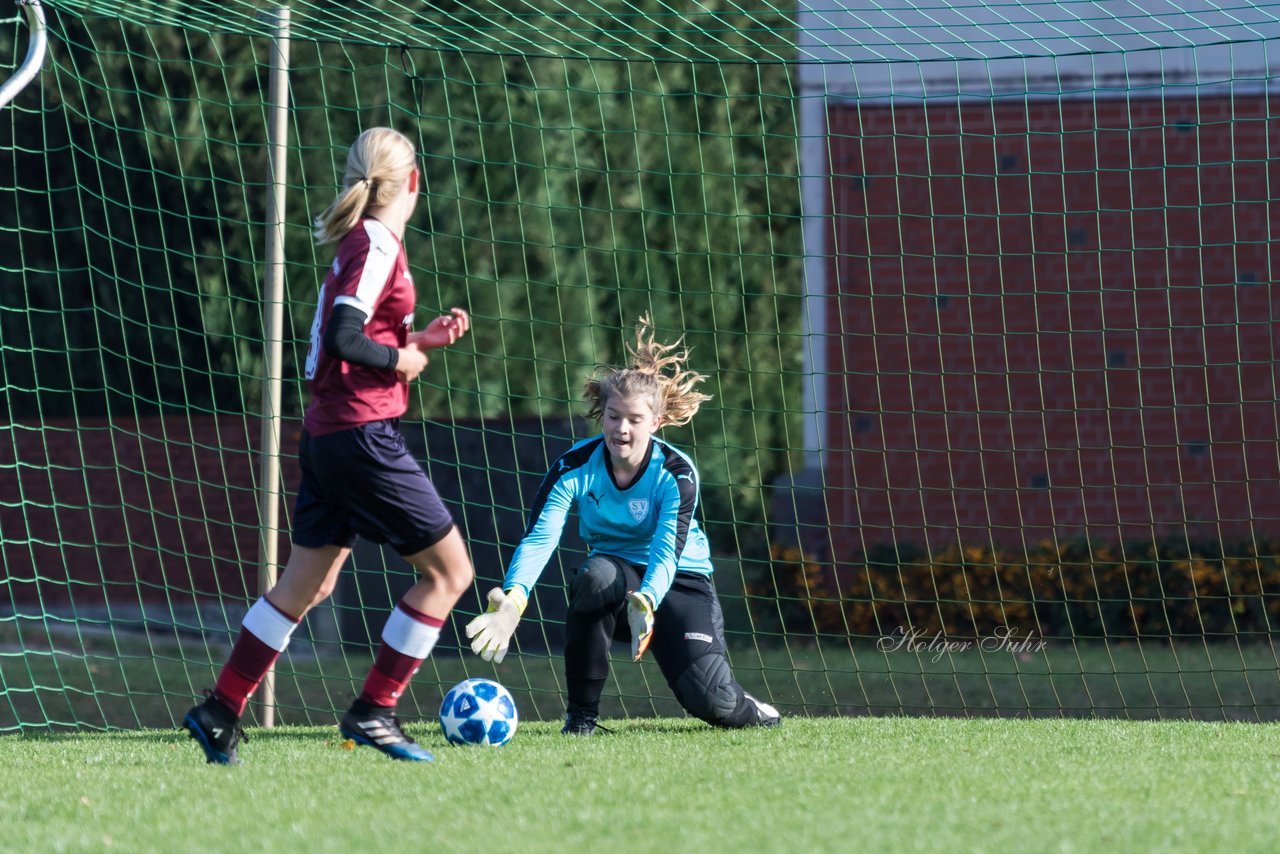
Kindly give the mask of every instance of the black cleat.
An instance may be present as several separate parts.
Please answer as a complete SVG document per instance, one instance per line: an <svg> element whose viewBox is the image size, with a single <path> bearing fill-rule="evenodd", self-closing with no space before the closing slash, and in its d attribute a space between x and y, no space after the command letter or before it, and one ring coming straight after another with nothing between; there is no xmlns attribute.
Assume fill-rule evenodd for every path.
<svg viewBox="0 0 1280 854"><path fill-rule="evenodd" d="M755 709L755 726L772 727L780 725L782 721L781 715L774 706L759 700L750 694L744 691L744 696Z"/></svg>
<svg viewBox="0 0 1280 854"><path fill-rule="evenodd" d="M592 736L597 729L607 733L612 731L598 724L598 713L594 711L589 711L577 706L570 705L567 710L565 721L561 733L566 735L581 736Z"/></svg>
<svg viewBox="0 0 1280 854"><path fill-rule="evenodd" d="M375 748L386 755L396 760L426 762L433 761L433 756L403 732L395 715L389 709L365 714L349 711L345 714L339 726L342 735L357 743Z"/></svg>
<svg viewBox="0 0 1280 854"><path fill-rule="evenodd" d="M221 703L210 697L202 703L192 708L183 718L182 725L203 749L209 763L232 765L242 763L237 757L237 748L241 740L249 741L237 717Z"/></svg>

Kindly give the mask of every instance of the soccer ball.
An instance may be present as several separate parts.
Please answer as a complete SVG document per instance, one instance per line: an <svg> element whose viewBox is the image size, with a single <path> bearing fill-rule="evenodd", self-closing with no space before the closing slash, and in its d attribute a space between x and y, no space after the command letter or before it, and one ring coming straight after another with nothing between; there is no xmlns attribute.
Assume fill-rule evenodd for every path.
<svg viewBox="0 0 1280 854"><path fill-rule="evenodd" d="M449 690L442 703L439 716L442 731L450 744L500 746L510 741L517 727L518 715L512 695L501 685L488 679L472 678L459 683Z"/></svg>

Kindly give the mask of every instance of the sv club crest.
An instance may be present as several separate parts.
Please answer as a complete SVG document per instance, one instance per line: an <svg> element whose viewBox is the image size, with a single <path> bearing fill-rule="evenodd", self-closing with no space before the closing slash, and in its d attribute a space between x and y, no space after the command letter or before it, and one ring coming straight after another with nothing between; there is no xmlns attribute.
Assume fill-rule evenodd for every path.
<svg viewBox="0 0 1280 854"><path fill-rule="evenodd" d="M649 503L647 499L634 499L629 501L628 507L632 518L637 522L642 521L647 515Z"/></svg>

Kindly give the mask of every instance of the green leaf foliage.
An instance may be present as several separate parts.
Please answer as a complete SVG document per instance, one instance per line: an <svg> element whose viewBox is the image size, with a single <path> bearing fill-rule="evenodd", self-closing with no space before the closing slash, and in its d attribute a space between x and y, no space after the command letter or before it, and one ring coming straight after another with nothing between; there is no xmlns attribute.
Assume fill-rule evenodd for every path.
<svg viewBox="0 0 1280 854"><path fill-rule="evenodd" d="M285 413L299 415L305 398L299 374L329 250L311 243L311 222L334 196L347 146L362 128L388 123L415 139L423 157L426 193L405 240L419 294L419 323L454 305L466 305L475 319L471 337L434 360L411 405L410 417L449 420L581 414L581 383L594 364L618 364L637 317L650 312L663 338L684 337L714 399L691 425L667 436L695 453L704 477L704 513L713 526L763 520L763 485L789 467L799 442L801 257L793 69L779 63L674 60L636 61L470 52L294 38L291 51L286 248ZM263 275L268 165L266 130L270 40L217 30L210 15L178 21L188 28L50 10L50 53L43 74L4 114L0 148L14 156L0 187L0 253L12 282L0 296L0 341L6 349L4 406L13 419L132 415L175 409L252 414L261 408ZM655 2L628 6L661 18L665 6ZM11 27L0 50L26 38ZM301 32L321 32L318 13ZM655 37L678 45L675 31Z"/></svg>

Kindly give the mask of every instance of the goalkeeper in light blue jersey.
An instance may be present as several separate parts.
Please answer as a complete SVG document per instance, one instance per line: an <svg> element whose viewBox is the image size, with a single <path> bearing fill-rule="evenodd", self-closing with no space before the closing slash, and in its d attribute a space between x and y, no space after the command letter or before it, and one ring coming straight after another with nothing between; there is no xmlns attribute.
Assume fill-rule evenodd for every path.
<svg viewBox="0 0 1280 854"><path fill-rule="evenodd" d="M686 424L709 397L695 390L704 377L685 368L687 352L674 345L658 344L647 317L639 322L630 367L596 372L584 386L590 417L600 420L603 434L576 444L556 460L537 493L524 537L517 548L501 588L489 591L489 609L466 627L472 650L487 661L502 662L531 590L556 549L572 509L589 554L570 582L565 665L568 699L564 734L590 735L596 730L600 700L609 670L609 648L614 640L630 640L633 659L638 661L649 648L679 702L691 714L715 726L732 727L779 724L779 712L745 692L732 675L726 654L722 610L714 587L708 542L696 519L699 476L688 456L654 434L661 426Z"/></svg>

